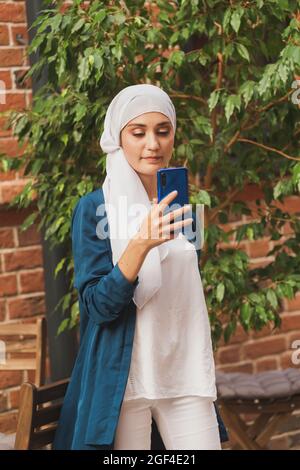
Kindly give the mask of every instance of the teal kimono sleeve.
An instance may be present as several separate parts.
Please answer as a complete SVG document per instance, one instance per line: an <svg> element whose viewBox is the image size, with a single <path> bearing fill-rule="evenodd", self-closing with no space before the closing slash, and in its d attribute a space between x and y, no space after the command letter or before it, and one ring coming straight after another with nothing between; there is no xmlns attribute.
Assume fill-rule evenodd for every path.
<svg viewBox="0 0 300 470"><path fill-rule="evenodd" d="M74 285L78 291L79 301L83 306L86 313L91 320L97 324L101 324L113 321L120 315L125 306L129 304L134 294L134 290L138 283L138 277L133 283L127 280L119 268L118 263L114 266L111 258L110 241L108 236L103 239L98 236L97 231L97 225L106 214L101 216L97 215L97 206L91 198L83 196L77 204L73 212L71 229L72 235L72 248L74 263L75 280ZM87 318L80 321L86 322Z"/></svg>

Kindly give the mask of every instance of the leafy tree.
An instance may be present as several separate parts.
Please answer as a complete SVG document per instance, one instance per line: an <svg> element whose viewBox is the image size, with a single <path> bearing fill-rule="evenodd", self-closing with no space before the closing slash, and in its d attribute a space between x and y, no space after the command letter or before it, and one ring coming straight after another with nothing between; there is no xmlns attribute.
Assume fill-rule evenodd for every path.
<svg viewBox="0 0 300 470"><path fill-rule="evenodd" d="M299 262L300 223L298 214L289 214L280 204L286 196L298 194L300 189L299 118L295 80L299 74L300 54L300 23L299 0L254 0L250 1L190 0L146 2L139 0L82 2L74 0L69 9L62 11L62 2L45 1L45 8L36 21L37 33L28 53L39 51L40 60L30 70L24 79L34 74L39 77L44 68L48 69L48 82L34 98L32 109L10 113L9 123L21 143L26 142L26 150L20 158L10 159L2 155L3 171L25 167L25 175L32 175L33 179L13 202L21 207L29 206L34 193L37 197L37 211L24 222L24 229L33 223L39 214L48 239L54 244L69 240L72 211L80 196L102 185L105 171L105 158L99 146L105 112L112 97L125 86L145 82L159 85L168 92L175 104L178 122L173 163L187 165L194 175L200 170L203 179L201 190L191 184L191 202L205 204L205 241L201 258L201 268L215 345L223 334L228 341L240 321L245 330L260 329L269 322L276 327L280 324L280 302L283 297L292 298L300 285ZM266 235L277 242L271 253L273 257L267 266L253 269L246 254L238 244L245 239L255 240ZM77 295L70 284L70 291L62 301L71 314L60 328L73 327L78 321ZM256 200L256 207L249 208L238 196L246 184L257 184L263 192L263 200ZM256 218L226 232L223 226L231 217L251 214ZM71 273L73 269L71 254L69 250L56 268L56 273L65 265ZM289 221L290 235L279 244L282 228ZM219 248L233 236L236 240L236 247Z"/></svg>

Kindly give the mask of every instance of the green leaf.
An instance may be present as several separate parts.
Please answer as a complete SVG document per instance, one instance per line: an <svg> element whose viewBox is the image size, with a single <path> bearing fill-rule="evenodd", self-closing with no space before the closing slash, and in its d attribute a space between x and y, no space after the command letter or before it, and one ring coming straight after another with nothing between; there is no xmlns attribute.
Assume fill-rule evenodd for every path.
<svg viewBox="0 0 300 470"><path fill-rule="evenodd" d="M249 303L247 302L248 303L243 303L241 308L240 311L240 315L242 323L248 328L250 323L251 315L251 308Z"/></svg>
<svg viewBox="0 0 300 470"><path fill-rule="evenodd" d="M260 301L262 300L260 296L259 295L255 293L251 293L248 297L250 301L254 303L254 304L258 304L262 302Z"/></svg>
<svg viewBox="0 0 300 470"><path fill-rule="evenodd" d="M210 112L214 109L218 102L220 95L220 89L216 90L215 90L211 93L208 101L209 109Z"/></svg>
<svg viewBox="0 0 300 470"><path fill-rule="evenodd" d="M20 228L21 232L26 231L35 221L39 213L35 212L31 214L24 220L25 221L21 224Z"/></svg>
<svg viewBox="0 0 300 470"><path fill-rule="evenodd" d="M245 104L246 108L254 93L255 86L255 82L251 80L243 83L239 90L239 94L243 97Z"/></svg>
<svg viewBox="0 0 300 470"><path fill-rule="evenodd" d="M71 34L73 34L81 29L85 23L85 20L82 18L80 18L75 24L72 29L71 32Z"/></svg>
<svg viewBox="0 0 300 470"><path fill-rule="evenodd" d="M247 227L246 232L246 234L249 240L252 240L250 241L254 240L254 231L252 227Z"/></svg>
<svg viewBox="0 0 300 470"><path fill-rule="evenodd" d="M239 95L232 95L227 98L225 106L225 114L227 122L229 122L229 120L235 108L240 109L241 103L241 99Z"/></svg>
<svg viewBox="0 0 300 470"><path fill-rule="evenodd" d="M107 14L108 13L104 10L100 10L94 17L94 22L98 23L98 24L102 23L102 21L106 18Z"/></svg>
<svg viewBox="0 0 300 470"><path fill-rule="evenodd" d="M67 329L68 325L70 321L70 319L69 318L65 318L60 324L58 328L57 335L57 336Z"/></svg>
<svg viewBox="0 0 300 470"><path fill-rule="evenodd" d="M231 16L230 23L235 32L238 33L240 27L241 21L241 19L244 13L244 10L241 8L237 8L232 14Z"/></svg>
<svg viewBox="0 0 300 470"><path fill-rule="evenodd" d="M225 291L225 287L223 283L219 283L221 284L218 284L216 293L216 297L219 303L220 302L223 300Z"/></svg>
<svg viewBox="0 0 300 470"><path fill-rule="evenodd" d="M242 58L244 58L249 62L250 62L250 58L249 53L246 47L242 44L236 44L236 45L238 52Z"/></svg>
<svg viewBox="0 0 300 470"><path fill-rule="evenodd" d="M58 273L60 272L64 265L67 259L66 256L64 259L63 257L57 265L55 269L54 276L54 278L56 278Z"/></svg>
<svg viewBox="0 0 300 470"><path fill-rule="evenodd" d="M225 13L223 17L223 28L226 33L228 31L228 27L230 23L230 21L232 10L229 8L228 8Z"/></svg>
<svg viewBox="0 0 300 470"><path fill-rule="evenodd" d="M267 299L271 306L275 309L277 308L278 304L277 296L276 295L273 289L268 289L267 294Z"/></svg>

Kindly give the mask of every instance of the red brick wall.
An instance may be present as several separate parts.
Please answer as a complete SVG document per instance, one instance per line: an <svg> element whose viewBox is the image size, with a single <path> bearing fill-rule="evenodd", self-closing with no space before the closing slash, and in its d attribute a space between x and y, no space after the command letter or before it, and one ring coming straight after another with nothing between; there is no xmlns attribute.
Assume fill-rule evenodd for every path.
<svg viewBox="0 0 300 470"><path fill-rule="evenodd" d="M26 182L21 171L7 174L0 174L0 321L13 321L19 318L29 319L45 313L43 268L40 236L35 227L22 234L19 228L22 222L30 212L30 210L17 211L13 209L7 210L7 205L15 194L17 194ZM217 366L220 370L255 372L272 369L291 367L291 344L294 339L300 339L300 295L295 300L283 303L283 324L280 331L272 332L267 327L260 333L245 334L240 327L228 346L221 345L216 355ZM0 80L4 81L6 89L6 104L0 104L1 111L14 108L22 109L31 105L32 93L29 82L22 87L18 83L18 78L30 67L25 47L19 44L16 37L18 33L22 34L24 40L28 41L25 6L25 1L0 1ZM11 431L15 426L18 401L18 385L29 377L23 372L0 372L0 432ZM243 242L242 246L251 257L253 263L258 265L267 262L266 253L273 243L266 238L257 242ZM282 448L296 446L299 438L299 416L291 419L291 426L282 429L282 433L273 445ZM3 129L4 119L0 117L0 150L8 153L12 158L22 153L15 138L11 137L11 131ZM245 200L250 201L258 197L257 188L249 186L242 195ZM299 198L290 198L287 202L290 209L294 211L300 208ZM231 220L231 224L242 224L248 219L244 216L242 220Z"/></svg>
<svg viewBox="0 0 300 470"><path fill-rule="evenodd" d="M298 367L292 363L291 358L294 351L291 346L294 340L300 339L300 293L292 300L284 299L282 303L282 309L281 313L282 325L279 330L272 331L270 327L266 327L260 332L250 332L247 335L240 326L228 345L221 344L216 354L216 362L219 370L228 371L233 371L256 372L281 368ZM240 243L239 248L244 250L250 257L251 265L256 266L261 266L271 261L272 257L267 257L267 253L274 247L275 242L266 237L257 241L244 241ZM242 199L247 203L249 207L253 206L253 202L256 198L261 197L261 193L255 185L251 185L246 188L242 195L238 195L237 198ZM290 197L285 200L285 205L277 204L291 213L300 212L300 198L296 197ZM226 226L222 226L224 229L233 227L250 221L248 216L243 216L241 220L232 220ZM283 235L277 243L282 243L288 235L288 224L283 229ZM236 246L233 240L229 245Z"/></svg>
<svg viewBox="0 0 300 470"><path fill-rule="evenodd" d="M44 285L41 240L35 226L22 233L19 228L32 209L17 211L13 209L8 209L8 204L24 185L27 181L22 175L22 171L17 172L13 171L7 174L0 173L0 322L14 321L23 317L26 321L45 313L44 292ZM21 110L30 106L32 95L30 83L21 86L19 80L29 67L29 63L26 51L26 46L19 44L16 35L21 34L26 44L28 40L25 1L0 1L0 80L5 83L5 103L0 102L0 112L15 108ZM15 429L18 401L18 394L19 384L28 379L34 380L34 376L25 372L11 371L0 371L0 432L11 431ZM0 151L9 154L12 158L22 154L23 149L18 147L18 142L12 135L11 130L4 130L5 118L0 116Z"/></svg>

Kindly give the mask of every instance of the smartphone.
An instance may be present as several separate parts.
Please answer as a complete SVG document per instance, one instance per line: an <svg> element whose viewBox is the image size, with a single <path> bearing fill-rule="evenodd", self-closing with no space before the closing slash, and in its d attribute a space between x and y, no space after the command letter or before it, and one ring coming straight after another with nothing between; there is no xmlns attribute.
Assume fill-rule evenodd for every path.
<svg viewBox="0 0 300 470"><path fill-rule="evenodd" d="M186 204L189 204L188 175L188 169L185 167L173 167L169 168L162 168L157 171L157 187L158 203L166 196L173 191L177 189L178 193L177 196L172 200L169 207L164 211L164 215ZM183 216L175 217L175 221L182 220ZM178 230L174 233L177 233L183 230L184 231L186 227L183 227L183 229ZM184 216L187 218L192 217L186 213Z"/></svg>
<svg viewBox="0 0 300 470"><path fill-rule="evenodd" d="M185 167L175 167L171 168L162 168L157 171L157 181L158 203L168 194L177 189L178 194L171 204L179 204L180 206L184 206L184 204L189 204L188 179L188 169Z"/></svg>

